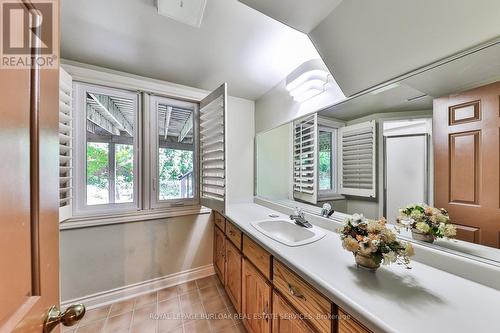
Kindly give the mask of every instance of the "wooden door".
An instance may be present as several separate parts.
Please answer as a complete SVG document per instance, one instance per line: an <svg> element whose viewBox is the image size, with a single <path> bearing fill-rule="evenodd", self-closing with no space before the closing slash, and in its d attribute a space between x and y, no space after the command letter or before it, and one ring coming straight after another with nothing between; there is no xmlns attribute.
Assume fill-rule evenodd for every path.
<svg viewBox="0 0 500 333"><path fill-rule="evenodd" d="M244 317L243 321L246 328L250 333L267 333L271 332L271 294L272 288L264 277L248 260L244 259L243 261L242 282L242 313Z"/></svg>
<svg viewBox="0 0 500 333"><path fill-rule="evenodd" d="M214 267L217 274L221 282L224 283L225 279L224 280L225 260L225 237L223 232L217 227L215 227L214 234Z"/></svg>
<svg viewBox="0 0 500 333"><path fill-rule="evenodd" d="M241 275L242 257L239 251L230 241L226 241L225 262L225 289L236 310L241 312Z"/></svg>
<svg viewBox="0 0 500 333"><path fill-rule="evenodd" d="M286 301L275 292L273 294L273 324L272 333L313 333L314 331L308 325L305 321L300 318L300 317Z"/></svg>
<svg viewBox="0 0 500 333"><path fill-rule="evenodd" d="M492 84L455 95L434 100L434 127L433 134L434 138L435 170L435 205L447 209L453 222L458 226L457 238L467 241L497 248L500 246L500 184L499 180L500 122L500 82Z"/></svg>

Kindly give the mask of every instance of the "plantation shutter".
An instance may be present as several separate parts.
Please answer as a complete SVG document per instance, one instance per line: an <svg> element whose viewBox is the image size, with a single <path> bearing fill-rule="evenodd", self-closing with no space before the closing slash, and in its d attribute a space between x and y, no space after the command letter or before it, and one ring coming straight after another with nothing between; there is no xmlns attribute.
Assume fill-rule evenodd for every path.
<svg viewBox="0 0 500 333"><path fill-rule="evenodd" d="M223 213L225 209L226 181L226 172L225 153L226 149L225 134L225 123L227 99L227 85L224 83L200 102L199 122L200 128L200 196L201 204L207 207Z"/></svg>
<svg viewBox="0 0 500 333"><path fill-rule="evenodd" d="M317 128L317 115L315 114L301 119L294 122L293 149L293 190L294 198L311 203L316 204L317 200L317 137L318 133Z"/></svg>
<svg viewBox="0 0 500 333"><path fill-rule="evenodd" d="M59 184L59 221L64 221L72 216L72 186L73 182L72 159L72 135L73 131L72 110L72 78L64 69L60 68L59 97Z"/></svg>
<svg viewBox="0 0 500 333"><path fill-rule="evenodd" d="M375 166L376 156L375 154L376 150L376 125L375 121L371 121L344 127L339 129L340 139L341 168L340 169L340 194L368 197L376 198L376 170Z"/></svg>

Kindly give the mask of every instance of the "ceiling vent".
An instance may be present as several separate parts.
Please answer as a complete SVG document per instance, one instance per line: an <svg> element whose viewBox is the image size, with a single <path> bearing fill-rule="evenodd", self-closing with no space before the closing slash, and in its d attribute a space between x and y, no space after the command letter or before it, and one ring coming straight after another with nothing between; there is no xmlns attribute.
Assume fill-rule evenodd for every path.
<svg viewBox="0 0 500 333"><path fill-rule="evenodd" d="M186 24L196 27L200 27L202 20L206 4L206 0L157 0L157 6L159 14L170 18L180 22Z"/></svg>

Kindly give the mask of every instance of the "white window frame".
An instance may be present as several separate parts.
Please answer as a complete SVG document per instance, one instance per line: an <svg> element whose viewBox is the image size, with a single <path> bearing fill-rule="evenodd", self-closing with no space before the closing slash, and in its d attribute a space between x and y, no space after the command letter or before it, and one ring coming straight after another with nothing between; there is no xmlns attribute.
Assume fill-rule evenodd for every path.
<svg viewBox="0 0 500 333"><path fill-rule="evenodd" d="M338 153L338 128L320 125L318 127L318 189L318 198L330 197L338 194L338 161L337 157ZM319 161L320 155L319 146L320 142L319 138L320 132L327 132L331 133L331 158L330 162L332 171L331 169L332 184L331 189L325 190L326 189L321 190L319 180L320 175L319 166L320 166Z"/></svg>
<svg viewBox="0 0 500 333"><path fill-rule="evenodd" d="M141 140L140 136L141 118L139 110L140 97L138 92L78 82L73 83L74 98L73 103L75 110L74 117L75 123L73 145L75 149L75 189L74 193L75 199L75 203L73 211L75 217L80 216L102 214L131 212L136 211L141 209L140 203L141 201L140 185L141 166L140 161L141 149L140 151ZM86 92L135 99L135 109L134 142L133 146L134 154L134 184L133 188L134 192L134 200L130 203L112 203L96 205L87 205L86 160L86 96Z"/></svg>
<svg viewBox="0 0 500 333"><path fill-rule="evenodd" d="M154 95L150 95L149 100L149 135L150 147L149 154L144 155L150 162L150 171L151 179L149 195L150 195L150 203L151 209L155 209L190 206L200 206L199 187L199 126L198 122L199 112L199 104L192 102L187 102L180 100ZM167 104L185 108L194 106L193 117L193 173L194 177L193 184L193 198L184 198L164 200L159 200L159 188L158 151L158 111L157 113L158 104Z"/></svg>

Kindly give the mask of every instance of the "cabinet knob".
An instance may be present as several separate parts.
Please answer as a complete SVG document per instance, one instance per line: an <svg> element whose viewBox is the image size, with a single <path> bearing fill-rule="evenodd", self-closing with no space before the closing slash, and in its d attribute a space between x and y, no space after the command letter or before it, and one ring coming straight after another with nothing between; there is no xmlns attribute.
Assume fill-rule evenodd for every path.
<svg viewBox="0 0 500 333"><path fill-rule="evenodd" d="M288 284L288 290L291 295L297 298L304 300L306 300L305 296L298 291L294 286L289 283Z"/></svg>

